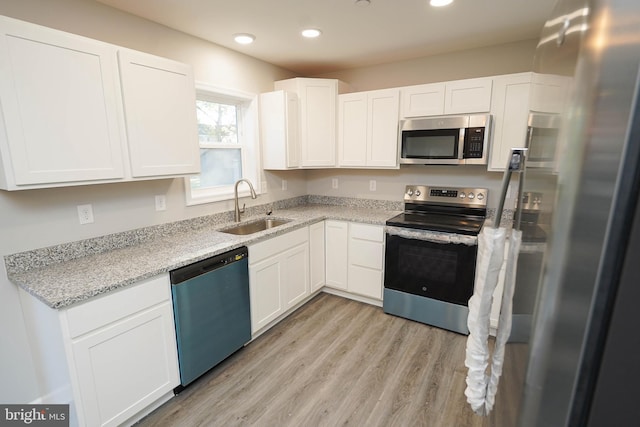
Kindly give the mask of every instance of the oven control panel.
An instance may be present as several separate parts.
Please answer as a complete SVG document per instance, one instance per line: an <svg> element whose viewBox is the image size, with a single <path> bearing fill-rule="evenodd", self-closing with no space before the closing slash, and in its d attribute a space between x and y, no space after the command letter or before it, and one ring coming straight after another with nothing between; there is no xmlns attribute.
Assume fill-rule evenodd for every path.
<svg viewBox="0 0 640 427"><path fill-rule="evenodd" d="M435 187L420 185L407 185L405 190L404 201L412 203L442 203L466 206L473 206L486 207L488 193L488 189L480 188L444 187Z"/></svg>

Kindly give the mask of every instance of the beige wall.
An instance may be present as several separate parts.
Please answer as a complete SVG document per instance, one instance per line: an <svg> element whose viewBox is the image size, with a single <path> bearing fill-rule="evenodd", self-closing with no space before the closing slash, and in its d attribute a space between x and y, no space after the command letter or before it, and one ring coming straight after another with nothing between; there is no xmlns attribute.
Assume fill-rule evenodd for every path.
<svg viewBox="0 0 640 427"><path fill-rule="evenodd" d="M533 61L537 40L523 41L481 48L436 55L422 58L362 68L349 69L322 75L318 77L336 78L348 83L354 91L361 91L461 79L531 71L533 67Z"/></svg>
<svg viewBox="0 0 640 427"><path fill-rule="evenodd" d="M453 186L473 188L489 188L489 196L487 203L489 207L495 208L499 200L498 194L501 186L502 174L494 172L490 173L486 172L486 168L481 166L443 166L407 165L398 170L355 170L351 169L317 170L307 172L307 187L309 194L344 197L351 197L386 200L402 201L406 184L437 186ZM372 192L369 188L370 180L376 180L376 191ZM332 189L332 182L334 178L338 178L338 189Z"/></svg>
<svg viewBox="0 0 640 427"><path fill-rule="evenodd" d="M0 256L31 249L147 226L200 216L233 209L230 202L188 207L184 203L183 181L179 179L12 192L0 191ZM290 77L290 72L221 47L113 9L91 0L1 0L0 14L24 20L185 62L193 65L197 81L253 93L272 91L273 81ZM497 187L500 174L490 174L479 168L430 168L418 166L392 171L369 171L343 170L265 172L269 192L255 201L247 200L248 206L305 194L320 194L400 200L405 183ZM534 43L530 41L365 68L348 70L328 76L340 78L357 90L364 90L529 70ZM36 380L16 289L6 278L4 263L0 263L0 403L28 403L48 392ZM93 203L95 224L78 225L76 205ZM167 198L167 211L155 212L153 196L163 193ZM373 193L368 192L368 181L376 178L378 191ZM331 188L331 177L338 177L341 187L336 191ZM288 191L281 191L282 179L287 179Z"/></svg>

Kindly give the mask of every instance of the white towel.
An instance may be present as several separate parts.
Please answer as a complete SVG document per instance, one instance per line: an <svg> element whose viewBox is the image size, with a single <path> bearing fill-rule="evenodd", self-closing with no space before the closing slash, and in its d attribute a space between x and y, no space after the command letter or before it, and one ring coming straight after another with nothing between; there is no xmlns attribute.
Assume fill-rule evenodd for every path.
<svg viewBox="0 0 640 427"><path fill-rule="evenodd" d="M486 415L485 403L489 379L487 372L489 357L488 341L490 324L490 313L493 295L504 259L504 248L506 236L506 229L502 227L497 229L484 227L478 237L478 253L476 267L474 293L469 301L469 314L467 323L470 333L467 340L465 364L468 369L465 393L468 402L476 413Z"/></svg>

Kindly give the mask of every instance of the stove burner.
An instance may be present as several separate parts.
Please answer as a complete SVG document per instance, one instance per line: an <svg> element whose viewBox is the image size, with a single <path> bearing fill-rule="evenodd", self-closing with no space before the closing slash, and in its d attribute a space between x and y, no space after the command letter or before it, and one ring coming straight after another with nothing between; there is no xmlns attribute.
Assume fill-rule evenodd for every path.
<svg viewBox="0 0 640 427"><path fill-rule="evenodd" d="M477 235L483 226L486 214L487 189L454 188L450 187L442 188L408 185L405 192L405 211L387 221L386 225L424 230L470 235Z"/></svg>
<svg viewBox="0 0 640 427"><path fill-rule="evenodd" d="M446 215L413 213L406 212L398 215L388 220L385 225L432 231L455 233L467 235L477 235L480 231L484 222L484 217L470 217Z"/></svg>

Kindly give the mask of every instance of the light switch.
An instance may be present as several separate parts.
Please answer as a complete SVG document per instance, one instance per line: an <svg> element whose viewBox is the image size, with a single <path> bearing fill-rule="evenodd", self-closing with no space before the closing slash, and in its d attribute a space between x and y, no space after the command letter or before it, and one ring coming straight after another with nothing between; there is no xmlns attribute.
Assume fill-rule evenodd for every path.
<svg viewBox="0 0 640 427"><path fill-rule="evenodd" d="M333 178L332 181L332 188L334 189L338 189L338 180L337 178Z"/></svg>

